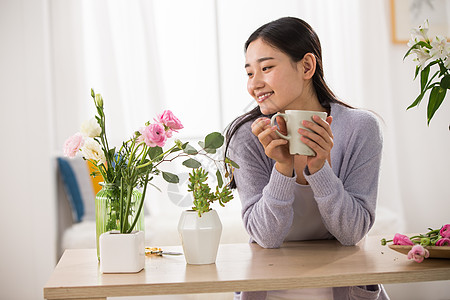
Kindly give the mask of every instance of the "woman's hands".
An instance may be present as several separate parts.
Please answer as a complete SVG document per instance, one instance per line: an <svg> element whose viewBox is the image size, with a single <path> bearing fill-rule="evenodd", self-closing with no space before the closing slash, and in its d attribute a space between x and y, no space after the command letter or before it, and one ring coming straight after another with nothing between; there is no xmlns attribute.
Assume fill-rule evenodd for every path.
<svg viewBox="0 0 450 300"><path fill-rule="evenodd" d="M279 137L275 132L277 130L277 126L271 126L270 118L262 117L254 121L251 126L252 132L259 140L265 150L265 154L270 158L276 161L276 169L282 174L286 176L292 177L294 164L293 157L289 152L288 141ZM283 118L277 116L277 122L280 127L280 132L287 134L285 122Z"/></svg>
<svg viewBox="0 0 450 300"><path fill-rule="evenodd" d="M316 152L316 156L307 156L307 163L310 174L313 174L322 168L327 159L331 166L330 152L333 146L333 135L330 126L333 118L329 115L324 122L319 116L314 116L313 119L316 123L308 121L303 121L303 126L313 131L311 132L300 127L299 132L302 135L301 140ZM262 117L255 120L251 126L252 132L258 138L265 150L265 154L276 161L276 167L279 172L286 176L292 177L294 166L294 156L289 153L288 141L279 137L275 132L278 127L270 125L270 118ZM286 126L283 118L277 116L277 123L279 124L280 130L283 134L287 134Z"/></svg>
<svg viewBox="0 0 450 300"><path fill-rule="evenodd" d="M319 116L314 116L313 119L316 123L308 121L303 121L303 126L313 131L313 132L300 128L299 132L302 136L300 140L311 148L316 152L316 156L308 156L307 163L310 174L313 174L322 168L327 159L331 167L331 160L330 153L333 146L333 135L330 126L332 122L332 117L328 116L324 122Z"/></svg>

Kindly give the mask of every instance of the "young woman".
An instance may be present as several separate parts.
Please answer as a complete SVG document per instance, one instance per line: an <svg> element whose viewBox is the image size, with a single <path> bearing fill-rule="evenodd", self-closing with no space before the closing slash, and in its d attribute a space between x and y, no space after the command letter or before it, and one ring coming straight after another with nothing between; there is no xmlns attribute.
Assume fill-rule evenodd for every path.
<svg viewBox="0 0 450 300"><path fill-rule="evenodd" d="M243 221L252 241L266 248L276 248L286 241L321 239L336 239L344 245L354 245L364 237L374 223L378 180L382 146L382 138L377 119L372 113L352 108L338 100L325 83L322 64L321 46L317 35L307 23L297 18L285 17L263 25L251 35L245 45L245 69L248 75L247 90L259 106L237 119L227 129L227 154L241 166L235 170L232 186L237 188L242 204ZM240 299L389 299L380 284L371 286L348 287L260 292L243 292ZM289 155L288 142L275 134L276 127L270 125L270 116L286 110L303 110L327 112L326 121L314 116L314 122L307 121L302 124L313 132L300 129L301 140L316 152L316 156ZM279 129L284 130L284 121L278 117Z"/></svg>

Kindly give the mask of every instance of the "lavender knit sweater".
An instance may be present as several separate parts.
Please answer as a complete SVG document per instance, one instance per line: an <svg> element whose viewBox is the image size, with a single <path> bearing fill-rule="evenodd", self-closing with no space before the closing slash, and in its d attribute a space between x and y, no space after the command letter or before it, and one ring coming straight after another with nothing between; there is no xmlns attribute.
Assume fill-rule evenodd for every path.
<svg viewBox="0 0 450 300"><path fill-rule="evenodd" d="M352 109L333 103L331 107L332 122L331 127L334 137L334 145L331 152L331 167L327 162L322 169L311 175L305 167L304 174L313 192L324 225L330 234L344 245L354 245L365 236L374 223L380 162L382 149L382 137L378 122L373 114L364 110ZM266 156L263 148L256 136L251 133L250 121L239 128L230 142L229 156L241 166L234 173L238 191L242 204L242 217L246 228L252 240L265 248L276 248L281 246L291 227L294 213L292 207L294 200L294 192L297 187L296 177L287 177L281 174L274 168L275 162ZM371 287L347 287L333 288L334 299L384 299L388 299L381 285ZM241 299L265 299L265 292L244 292Z"/></svg>

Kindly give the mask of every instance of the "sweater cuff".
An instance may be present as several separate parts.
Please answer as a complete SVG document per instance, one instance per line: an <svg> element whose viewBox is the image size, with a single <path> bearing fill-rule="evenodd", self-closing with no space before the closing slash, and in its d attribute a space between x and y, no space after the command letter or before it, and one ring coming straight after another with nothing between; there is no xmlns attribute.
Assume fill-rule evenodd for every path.
<svg viewBox="0 0 450 300"><path fill-rule="evenodd" d="M306 179L310 185L316 197L325 197L333 193L335 189L334 185L335 181L333 180L336 176L328 163L325 163L323 167L320 170L313 174L310 174L307 165L303 172Z"/></svg>
<svg viewBox="0 0 450 300"><path fill-rule="evenodd" d="M273 197L279 199L288 199L293 198L294 188L296 180L296 175L293 177L288 177L280 173L274 166L272 170L270 181L266 187L266 191Z"/></svg>

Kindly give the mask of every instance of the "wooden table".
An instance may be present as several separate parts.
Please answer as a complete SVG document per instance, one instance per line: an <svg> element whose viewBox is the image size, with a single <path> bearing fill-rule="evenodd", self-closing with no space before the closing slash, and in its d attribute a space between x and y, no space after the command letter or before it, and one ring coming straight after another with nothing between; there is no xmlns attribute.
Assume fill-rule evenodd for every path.
<svg viewBox="0 0 450 300"><path fill-rule="evenodd" d="M336 240L295 242L285 244L279 249L264 249L256 244L224 244L220 246L216 263L209 265L187 265L183 256L146 256L145 270L135 274L102 274L99 270L95 249L81 250L66 250L44 288L44 299L105 299L109 297L168 294L210 293L265 290L362 285L381 283L399 283L444 280L450 280L450 259L427 259L422 263L411 262L402 254L380 245L380 237L368 237L355 246L342 246ZM181 246L163 248L168 251L182 251Z"/></svg>

